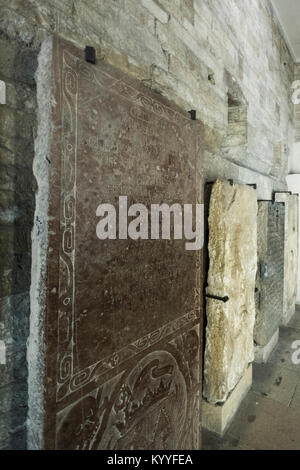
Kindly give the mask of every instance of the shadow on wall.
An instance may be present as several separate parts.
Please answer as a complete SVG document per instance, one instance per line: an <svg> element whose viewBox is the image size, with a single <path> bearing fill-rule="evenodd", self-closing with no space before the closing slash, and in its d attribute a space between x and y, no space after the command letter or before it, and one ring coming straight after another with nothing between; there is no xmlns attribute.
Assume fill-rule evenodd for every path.
<svg viewBox="0 0 300 470"><path fill-rule="evenodd" d="M287 179L288 190L294 193L300 193L300 174L292 174L287 176L286 181ZM300 305L300 268L298 270L298 278L297 287L298 285L296 303ZM299 215L298 219L299 225L299 229L298 233L299 233L298 245L300 246L300 204L299 206ZM299 262L298 266L300 267L300 250L299 251L299 259L298 257Z"/></svg>

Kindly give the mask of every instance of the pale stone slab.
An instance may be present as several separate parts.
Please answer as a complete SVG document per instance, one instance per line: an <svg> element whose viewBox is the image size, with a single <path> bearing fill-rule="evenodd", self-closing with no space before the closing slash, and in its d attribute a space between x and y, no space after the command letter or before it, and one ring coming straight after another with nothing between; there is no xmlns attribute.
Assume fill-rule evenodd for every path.
<svg viewBox="0 0 300 470"><path fill-rule="evenodd" d="M230 183L217 180L212 189L209 212L209 265L207 295L229 298L227 302L213 298L207 298L206 310L207 318L204 381L204 397L211 403L217 403L224 402L229 394L240 380L248 366L254 360L253 341L253 331L255 319L255 304L254 295L257 264L257 206L256 191L250 186L230 185Z"/></svg>
<svg viewBox="0 0 300 470"><path fill-rule="evenodd" d="M226 432L243 400L252 386L252 364L250 364L243 376L224 404L220 405L216 405L203 400L202 407L202 423L203 427L221 436Z"/></svg>
<svg viewBox="0 0 300 470"><path fill-rule="evenodd" d="M279 338L279 329L277 329L277 330L274 334L266 346L255 346L254 350L255 358L255 362L258 363L266 363L274 350L278 342Z"/></svg>
<svg viewBox="0 0 300 470"><path fill-rule="evenodd" d="M295 307L297 292L298 264L298 210L299 199L298 195L286 193L275 193L275 201L280 202L284 202L285 206L285 217L284 240L284 281L283 304L282 324L287 325L295 312Z"/></svg>

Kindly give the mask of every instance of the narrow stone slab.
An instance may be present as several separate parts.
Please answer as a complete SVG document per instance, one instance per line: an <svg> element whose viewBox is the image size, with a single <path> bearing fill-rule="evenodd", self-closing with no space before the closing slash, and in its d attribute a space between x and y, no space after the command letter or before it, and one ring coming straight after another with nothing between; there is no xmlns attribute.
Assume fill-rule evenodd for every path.
<svg viewBox="0 0 300 470"><path fill-rule="evenodd" d="M257 265L257 206L256 191L251 187L247 186L235 185L222 181L217 181L213 186L210 200L209 215L209 267L208 278L206 311L207 319L204 376L204 397L211 403L224 402L229 394L240 380L248 366L254 360L253 347L253 330L255 318L255 304L254 300L255 280Z"/></svg>
<svg viewBox="0 0 300 470"><path fill-rule="evenodd" d="M258 201L258 223L257 227L258 233L258 265L256 283L256 317L254 331L254 339L256 346L267 346L278 329L281 322L283 309L284 271L284 238L285 216L285 205L279 202L265 201Z"/></svg>
<svg viewBox="0 0 300 470"><path fill-rule="evenodd" d="M252 386L252 363L247 369L237 385L236 386L227 399L226 402L220 405L210 403L204 400L202 403L202 423L203 427L221 436L223 436L230 425L243 400Z"/></svg>
<svg viewBox="0 0 300 470"><path fill-rule="evenodd" d="M287 325L295 312L295 307L297 292L298 268L298 230L299 196L294 194L286 193L279 193L281 192L275 194L275 201L285 203L285 218L284 241L284 277L283 300L283 308L281 324Z"/></svg>

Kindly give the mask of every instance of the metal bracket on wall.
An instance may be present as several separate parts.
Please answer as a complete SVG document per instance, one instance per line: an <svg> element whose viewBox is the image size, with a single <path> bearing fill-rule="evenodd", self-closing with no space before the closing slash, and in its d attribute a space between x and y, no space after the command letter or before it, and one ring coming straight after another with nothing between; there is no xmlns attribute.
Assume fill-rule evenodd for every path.
<svg viewBox="0 0 300 470"><path fill-rule="evenodd" d="M95 48L91 46L86 46L85 49L85 60L90 63L95 64L96 62L96 55Z"/></svg>
<svg viewBox="0 0 300 470"><path fill-rule="evenodd" d="M205 294L206 298L208 298L221 301L225 303L229 301L229 297L227 296L222 297L208 294Z"/></svg>
<svg viewBox="0 0 300 470"><path fill-rule="evenodd" d="M272 201L273 203L277 201L275 201L276 194L287 194L292 195L292 192L290 191L273 191L272 196Z"/></svg>
<svg viewBox="0 0 300 470"><path fill-rule="evenodd" d="M190 114L191 118L191 120L196 120L196 110L191 110L187 112Z"/></svg>

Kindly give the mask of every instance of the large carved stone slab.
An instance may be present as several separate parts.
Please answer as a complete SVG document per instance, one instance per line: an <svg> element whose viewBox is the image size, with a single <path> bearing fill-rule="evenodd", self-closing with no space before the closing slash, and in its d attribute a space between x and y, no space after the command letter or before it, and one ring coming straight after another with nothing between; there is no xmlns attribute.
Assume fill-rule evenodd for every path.
<svg viewBox="0 0 300 470"><path fill-rule="evenodd" d="M220 298L206 298L206 312L207 318L204 377L204 395L209 402L213 403L224 402L229 394L235 387L253 359L253 331L255 316L255 304L254 300L255 280L257 264L257 208L256 191L249 186L231 185L227 182L217 181L213 186L210 199L209 214L209 260L208 283L206 290L207 295Z"/></svg>
<svg viewBox="0 0 300 470"><path fill-rule="evenodd" d="M56 37L53 52L52 102L53 106L49 178L48 236L45 263L37 267L44 270L45 300L38 306L33 302L33 314L37 320L31 322L38 328L31 333L32 345L37 339L39 332L46 328L45 349L46 376L41 378L43 367L32 378L32 392L42 404L38 414L32 406L29 413L31 427L30 446L37 447L42 434L45 448L70 449L196 449L200 447L201 349L201 325L202 251L185 251L185 240L99 240L96 235L96 208L101 203L110 203L117 207L119 195L128 196L128 205L162 203L196 204L202 202L202 186L199 124L162 97L99 60L95 66L84 61L84 52ZM45 383L46 393L40 401L41 387ZM41 242L39 249L45 248Z"/></svg>
<svg viewBox="0 0 300 470"><path fill-rule="evenodd" d="M283 307L282 322L285 326L294 314L297 294L298 266L298 226L299 196L295 194L285 193L275 193L275 201L285 203L285 218L284 251L284 280Z"/></svg>
<svg viewBox="0 0 300 470"><path fill-rule="evenodd" d="M258 264L256 286L256 316L254 332L254 340L257 346L266 346L274 336L279 327L281 321L283 309L284 267L284 238L285 216L285 204L269 201L259 201L258 206Z"/></svg>

